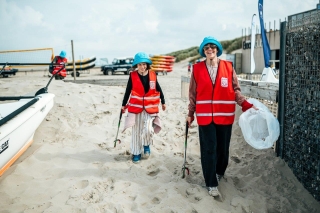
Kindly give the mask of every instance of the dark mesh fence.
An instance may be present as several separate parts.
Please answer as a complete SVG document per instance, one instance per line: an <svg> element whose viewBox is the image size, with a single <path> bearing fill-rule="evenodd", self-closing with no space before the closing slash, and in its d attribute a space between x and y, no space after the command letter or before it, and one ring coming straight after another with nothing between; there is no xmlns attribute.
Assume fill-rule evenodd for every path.
<svg viewBox="0 0 320 213"><path fill-rule="evenodd" d="M314 13L300 19L290 20L287 24L285 43L285 66L284 103L283 147L282 156L298 179L310 193L314 196L316 200L320 201L320 18L320 10Z"/></svg>

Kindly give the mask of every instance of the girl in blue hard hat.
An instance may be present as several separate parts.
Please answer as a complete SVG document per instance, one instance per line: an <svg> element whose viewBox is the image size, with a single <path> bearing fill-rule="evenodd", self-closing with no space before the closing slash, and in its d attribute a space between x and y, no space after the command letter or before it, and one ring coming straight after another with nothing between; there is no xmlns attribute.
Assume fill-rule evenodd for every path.
<svg viewBox="0 0 320 213"><path fill-rule="evenodd" d="M205 60L193 65L193 71L190 78L188 114L187 120L189 127L194 119L194 113L196 116L198 125L200 145L201 161L202 169L205 182L211 196L217 196L220 194L217 187L220 180L224 175L228 164L229 154L229 149L233 122L235 117L236 103L242 107L243 112L254 106L245 100L245 98L241 93L240 87L238 81L232 62L219 59L218 57L222 54L223 50L221 43L213 37L209 36L204 38L200 46L199 51L200 55L206 58Z"/></svg>
<svg viewBox="0 0 320 213"><path fill-rule="evenodd" d="M131 72L127 85L122 104L122 113L125 113L126 109L128 109L128 115L126 118L124 131L127 127L132 127L131 151L133 163L139 163L143 154L144 158L148 158L151 153L150 146L153 142L153 134L159 132L161 128L160 120L158 115L160 100L162 105L162 110L166 109L164 96L161 88L157 80L157 76L155 72L150 70L150 66L152 63L147 53L139 52L134 56L133 67L136 71Z"/></svg>

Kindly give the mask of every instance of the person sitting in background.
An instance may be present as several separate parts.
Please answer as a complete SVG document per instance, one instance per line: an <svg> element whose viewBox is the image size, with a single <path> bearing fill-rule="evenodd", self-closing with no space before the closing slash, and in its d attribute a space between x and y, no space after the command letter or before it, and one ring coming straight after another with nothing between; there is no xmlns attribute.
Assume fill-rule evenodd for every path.
<svg viewBox="0 0 320 213"><path fill-rule="evenodd" d="M58 80L64 79L66 77L67 73L65 67L67 63L66 52L67 51L62 50L59 56L55 56L55 57L52 62L52 63L57 64L62 64L59 66L60 65L53 66L53 69L52 74L55 75L55 79ZM58 74L57 72L62 68L63 68Z"/></svg>

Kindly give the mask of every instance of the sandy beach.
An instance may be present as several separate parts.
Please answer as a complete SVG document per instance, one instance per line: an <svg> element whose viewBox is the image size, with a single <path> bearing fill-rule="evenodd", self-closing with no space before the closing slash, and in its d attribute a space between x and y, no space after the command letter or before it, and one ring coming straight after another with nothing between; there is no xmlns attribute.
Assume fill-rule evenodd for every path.
<svg viewBox="0 0 320 213"><path fill-rule="evenodd" d="M150 158L138 164L132 164L130 150L131 128L121 133L124 122L123 117L118 138L123 142L113 148L122 100L126 86L105 86L73 83L53 80L49 87L49 92L55 94L54 106L37 130L32 145L0 178L0 213L66 212L81 213L120 212L209 213L231 213L304 212L313 213L320 212L320 205L301 184L284 161L277 157L273 149L255 150L244 141L237 119L233 127L229 164L225 177L218 187L223 197L215 198L209 196L202 175L197 123L194 122L188 136L187 160L190 173L185 179L181 178L181 168L183 163L185 128L188 100L181 98L181 75L187 75L187 60L175 64L173 72L163 75L158 75L158 79L164 93L167 107L166 111L160 111L163 127L159 134L155 134ZM7 78L0 78L1 95L22 95L36 91L46 85L49 78L42 73L38 75L20 75ZM82 74L78 79L129 79L126 75L105 76L97 69L89 74ZM241 115L241 109L237 107L237 118ZM68 75L69 80L74 79Z"/></svg>

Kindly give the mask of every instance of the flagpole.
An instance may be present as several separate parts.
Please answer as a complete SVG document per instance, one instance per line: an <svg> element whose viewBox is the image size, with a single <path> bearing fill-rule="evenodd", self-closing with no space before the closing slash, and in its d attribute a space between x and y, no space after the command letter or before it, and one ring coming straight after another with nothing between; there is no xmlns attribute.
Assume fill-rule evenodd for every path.
<svg viewBox="0 0 320 213"><path fill-rule="evenodd" d="M251 74L254 73L255 69L254 52L255 44L255 22L254 17L255 19L256 14L253 14L252 18L251 27L251 63L250 72Z"/></svg>

